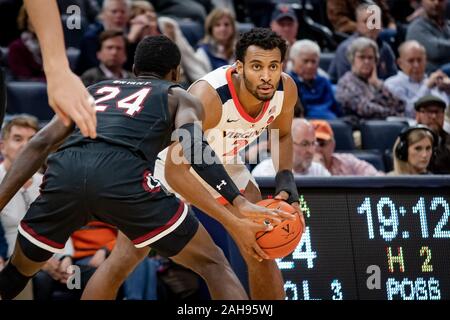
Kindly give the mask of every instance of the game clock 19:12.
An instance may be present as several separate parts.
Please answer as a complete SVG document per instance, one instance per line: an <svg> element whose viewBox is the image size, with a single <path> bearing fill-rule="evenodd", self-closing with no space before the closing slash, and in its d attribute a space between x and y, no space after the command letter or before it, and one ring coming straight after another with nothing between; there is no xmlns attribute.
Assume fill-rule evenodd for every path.
<svg viewBox="0 0 450 320"><path fill-rule="evenodd" d="M372 192L362 195L350 195L349 200L350 221L359 295L359 299L418 300L437 300L450 298L450 202L448 192L436 193L425 189L423 193L416 190L384 190L380 192ZM367 282L369 275L365 272L370 265L378 266L381 271L381 289L373 289Z"/></svg>

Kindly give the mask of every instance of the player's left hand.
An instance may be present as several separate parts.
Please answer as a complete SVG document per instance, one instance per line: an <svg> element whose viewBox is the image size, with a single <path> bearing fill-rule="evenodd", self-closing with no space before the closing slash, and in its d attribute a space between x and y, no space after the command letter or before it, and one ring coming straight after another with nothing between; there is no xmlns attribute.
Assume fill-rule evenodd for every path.
<svg viewBox="0 0 450 320"><path fill-rule="evenodd" d="M71 120L73 120L79 128L84 137L96 138L96 114L94 100L92 96L88 92L79 78L69 70L63 70L52 71L46 72L47 80L47 88L49 104L67 127L71 125Z"/></svg>
<svg viewBox="0 0 450 320"><path fill-rule="evenodd" d="M306 225L305 226L305 221L304 216L300 209L299 204L299 202L294 202L290 204L294 207L298 214L303 225L303 230ZM281 191L279 194L274 197L276 199L285 201L289 198L289 194L285 191Z"/></svg>
<svg viewBox="0 0 450 320"><path fill-rule="evenodd" d="M241 214L245 217L254 221L262 221L267 220L271 221L276 224L280 224L283 219L293 220L296 218L291 214L278 209L271 209L260 206L252 203L246 199L242 196L238 196L233 202L233 204Z"/></svg>

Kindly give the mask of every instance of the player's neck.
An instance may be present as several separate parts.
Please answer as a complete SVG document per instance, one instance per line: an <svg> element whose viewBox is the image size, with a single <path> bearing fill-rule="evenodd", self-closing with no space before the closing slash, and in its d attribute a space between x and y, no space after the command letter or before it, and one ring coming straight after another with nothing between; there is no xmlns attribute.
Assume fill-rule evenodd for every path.
<svg viewBox="0 0 450 320"><path fill-rule="evenodd" d="M138 77L140 79L165 79L159 75L155 73L150 72L146 72L144 73L140 73Z"/></svg>
<svg viewBox="0 0 450 320"><path fill-rule="evenodd" d="M259 100L246 88L245 83L241 77L233 77L233 82L236 92L238 99L242 106L249 115L252 116L258 115L264 106L265 101Z"/></svg>

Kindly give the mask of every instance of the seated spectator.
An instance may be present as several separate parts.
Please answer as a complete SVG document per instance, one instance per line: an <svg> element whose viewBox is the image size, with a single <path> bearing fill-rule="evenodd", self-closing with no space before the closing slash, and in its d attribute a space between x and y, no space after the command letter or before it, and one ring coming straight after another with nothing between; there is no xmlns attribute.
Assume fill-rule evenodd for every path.
<svg viewBox="0 0 450 320"><path fill-rule="evenodd" d="M379 39L380 30L376 28L369 28L370 23L370 19L372 19L372 13L367 10L370 4L364 3L357 7L356 12L356 32L338 46L335 56L329 67L328 72L331 81L335 83L348 71L351 69L351 61L348 60L347 53L349 45L359 37L366 37L371 39L376 42L379 48L379 58L377 62L377 73L381 79L385 79L396 74L397 72L397 68L395 60L395 56L389 44Z"/></svg>
<svg viewBox="0 0 450 320"><path fill-rule="evenodd" d="M4 234L7 244L8 249L6 258L10 257L14 250L18 233L19 223L25 215L30 205L39 195L39 187L42 182L42 174L36 172L31 179L27 181L20 190L2 210L0 216L0 222L4 230ZM1 152L4 159L0 166L0 181L3 179L18 155L24 147L39 129L38 120L34 117L26 115L19 115L14 117L8 122L4 126L1 133L2 140L1 145ZM27 286L17 299L32 299L32 294L31 286Z"/></svg>
<svg viewBox="0 0 450 320"><path fill-rule="evenodd" d="M436 144L435 155L432 160L429 168L431 172L438 174L450 174L450 134L444 130L444 111L447 104L439 98L434 96L425 96L417 101L415 104L416 112L416 118L417 124L424 125L431 129L434 132L437 139Z"/></svg>
<svg viewBox="0 0 450 320"><path fill-rule="evenodd" d="M327 0L327 12L328 18L333 27L335 31L346 33L353 33L357 30L357 26L356 15L355 11L357 7L360 3L364 3L364 1L352 0ZM377 4L380 8L382 12L382 18L383 26L392 29L396 30L396 25L394 20L390 13L389 7L385 0L374 0L373 4L366 1L369 5Z"/></svg>
<svg viewBox="0 0 450 320"><path fill-rule="evenodd" d="M415 116L414 103L420 98L431 94L439 97L444 100L447 105L450 101L450 79L446 74L439 70L432 73L429 78L425 73L426 61L426 51L424 47L415 40L411 40L403 43L399 48L399 55L398 64L401 70L395 76L388 78L385 82L386 87L395 95L406 103L405 116L412 118Z"/></svg>
<svg viewBox="0 0 450 320"><path fill-rule="evenodd" d="M126 60L126 40L122 31L116 30L109 30L101 33L99 41L100 41L100 48L97 54L98 59L100 62L100 66L92 68L83 73L81 79L86 87L98 82L109 79L119 79L132 77L131 73L123 69L123 66Z"/></svg>
<svg viewBox="0 0 450 320"><path fill-rule="evenodd" d="M345 74L338 82L336 92L336 99L341 105L345 114L352 116L356 116L356 120L365 119L384 119L389 116L403 116L405 103L400 99L394 96L378 77L377 74L376 64L379 59L378 46L373 40L362 37L354 40L348 48L348 59L352 65L352 69Z"/></svg>
<svg viewBox="0 0 450 320"><path fill-rule="evenodd" d="M151 0L151 2L155 8L159 15L171 17L175 19L188 19L193 21L197 21L203 24L205 20L207 15L213 8L211 1L212 0Z"/></svg>
<svg viewBox="0 0 450 320"><path fill-rule="evenodd" d="M336 144L334 138L334 134L332 129L328 122L324 120L313 120L310 122L314 125L317 144L316 145L316 159L320 160L328 171L334 176L345 176L349 175L364 176L374 176L383 175L384 173L377 171L372 165L365 161L359 159L352 154L338 153L334 153Z"/></svg>
<svg viewBox="0 0 450 320"><path fill-rule="evenodd" d="M428 174L430 173L428 169L433 152L435 142L434 135L431 130L426 127L419 127L406 128L401 132L394 145L393 151L394 159L394 170L388 174L393 175L409 175Z"/></svg>
<svg viewBox="0 0 450 320"><path fill-rule="evenodd" d="M229 10L225 9L215 8L208 16L205 23L205 36L201 41L196 53L197 57L201 60L206 61L208 65L205 74L222 66L232 64L234 61L234 48L237 36L235 19Z"/></svg>
<svg viewBox="0 0 450 320"><path fill-rule="evenodd" d="M296 15L292 8L287 4L279 4L275 9L272 14L270 28L280 36L287 41L289 46L293 45L297 39L298 27L298 20Z"/></svg>
<svg viewBox="0 0 450 320"><path fill-rule="evenodd" d="M449 53L450 49L450 26L445 16L446 10L447 0L422 0L422 6L425 12L424 16L418 18L411 23L408 28L406 38L408 40L416 40L424 46L428 55L427 71L430 72L440 69L444 71L448 75L450 75L450 57Z"/></svg>
<svg viewBox="0 0 450 320"><path fill-rule="evenodd" d="M45 81L45 76L39 43L30 20L26 11L25 6L22 6L17 19L18 26L21 31L21 36L9 45L8 63L13 77L18 80Z"/></svg>
<svg viewBox="0 0 450 320"><path fill-rule="evenodd" d="M297 86L299 96L305 112L305 117L313 119L334 119L342 115L340 107L336 102L330 81L326 78L318 74L318 70L320 57L320 47L314 42L310 40L301 40L294 43L290 50L290 59L293 63L292 71L288 73L294 80Z"/></svg>
<svg viewBox="0 0 450 320"><path fill-rule="evenodd" d="M322 164L313 161L315 150L316 140L314 126L305 119L294 118L292 124L293 154L293 171L294 175L317 176L330 176L330 173L324 168ZM252 171L252 175L256 177L274 177L276 174L272 158L268 158L259 163Z"/></svg>
<svg viewBox="0 0 450 320"><path fill-rule="evenodd" d="M76 69L78 75L91 68L98 66L99 62L97 58L97 53L99 45L98 39L100 34L105 30L120 30L125 32L126 30L129 19L130 6L128 0L104 0L100 15L100 21L97 22L89 26L89 28L84 35L81 41L80 48L80 55L78 59Z"/></svg>

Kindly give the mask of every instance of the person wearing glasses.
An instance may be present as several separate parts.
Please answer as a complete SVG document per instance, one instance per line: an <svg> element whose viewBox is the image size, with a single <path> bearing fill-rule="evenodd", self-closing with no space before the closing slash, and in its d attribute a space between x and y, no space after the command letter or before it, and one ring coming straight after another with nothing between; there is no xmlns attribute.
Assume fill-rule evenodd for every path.
<svg viewBox="0 0 450 320"><path fill-rule="evenodd" d="M418 100L414 105L416 112L416 118L417 124L424 125L430 128L436 135L438 140L434 156L430 164L429 168L432 173L439 174L450 174L450 134L444 130L444 114L447 104L440 98L432 95L428 95Z"/></svg>
<svg viewBox="0 0 450 320"><path fill-rule="evenodd" d="M405 105L404 101L398 98L384 85L383 81L379 79L376 66L379 59L379 53L378 46L372 39L361 37L356 39L349 45L347 53L348 58L352 65L351 70L346 73L338 82L336 92L336 99L341 105L345 114L358 119L384 119L389 116L404 116Z"/></svg>
<svg viewBox="0 0 450 320"><path fill-rule="evenodd" d="M322 162L326 169L330 172L332 176L346 176L350 175L359 176L375 176L384 175L384 173L379 171L369 163L363 160L361 160L352 154L346 153L335 153L335 147L336 145L332 128L326 120L312 120L311 122L315 129L316 140L317 142L315 159Z"/></svg>
<svg viewBox="0 0 450 320"><path fill-rule="evenodd" d="M294 118L292 124L293 154L293 175L312 176L332 176L328 171L321 163L313 161L316 145L316 139L314 127L310 122L304 119ZM274 168L272 159L269 158L262 161L253 169L252 174L255 177L273 177L277 174Z"/></svg>

